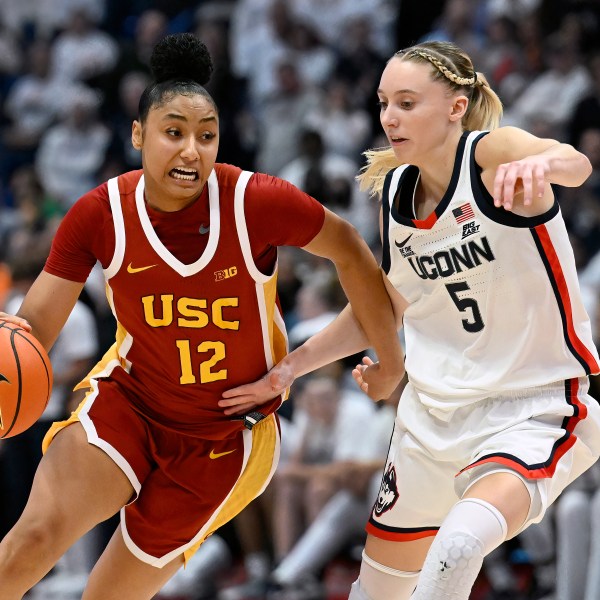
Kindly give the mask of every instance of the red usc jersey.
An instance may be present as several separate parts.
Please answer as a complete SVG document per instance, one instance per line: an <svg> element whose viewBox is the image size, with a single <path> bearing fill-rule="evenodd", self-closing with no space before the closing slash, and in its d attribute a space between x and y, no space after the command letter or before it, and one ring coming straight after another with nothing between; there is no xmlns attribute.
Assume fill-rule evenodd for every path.
<svg viewBox="0 0 600 600"><path fill-rule="evenodd" d="M87 387L91 378L111 378L126 390L134 408L157 424L208 439L220 439L243 428L241 421L225 416L217 403L223 390L257 379L286 354L287 342L283 320L278 307L276 289L277 271L265 275L255 265L249 238L244 207L246 187L252 174L228 165L217 165L208 182L209 223L201 225L199 234L207 238L204 250L194 263L183 263L162 243L151 223L144 200L144 179L141 171L128 173L107 182L115 236L114 255L105 269L108 299L118 324L116 342L81 385ZM261 408L261 412L272 412L282 401L278 398Z"/></svg>

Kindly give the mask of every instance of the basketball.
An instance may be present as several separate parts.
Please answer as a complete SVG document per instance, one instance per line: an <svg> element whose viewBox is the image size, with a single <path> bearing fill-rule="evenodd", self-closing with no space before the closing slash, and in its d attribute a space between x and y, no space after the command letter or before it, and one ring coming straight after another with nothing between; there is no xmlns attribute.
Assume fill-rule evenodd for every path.
<svg viewBox="0 0 600 600"><path fill-rule="evenodd" d="M0 321L0 438L12 437L26 430L38 420L46 407L51 393L53 377L50 360L45 350L36 338L25 330L11 323Z"/></svg>

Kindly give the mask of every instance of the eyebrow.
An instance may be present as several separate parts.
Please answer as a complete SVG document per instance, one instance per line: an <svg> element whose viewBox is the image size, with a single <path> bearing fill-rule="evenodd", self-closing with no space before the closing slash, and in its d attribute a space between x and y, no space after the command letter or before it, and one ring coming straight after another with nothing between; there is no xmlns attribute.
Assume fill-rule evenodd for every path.
<svg viewBox="0 0 600 600"><path fill-rule="evenodd" d="M396 90L396 91L392 93L392 96L405 93L417 94L418 92L414 90L410 89L406 88L408 89L404 89ZM382 89L380 87L377 91L377 93L384 93Z"/></svg>
<svg viewBox="0 0 600 600"><path fill-rule="evenodd" d="M179 114L173 113L169 113L164 116L162 120L177 120L186 122L189 120L184 116ZM215 115L203 117L198 121L199 123L212 122L217 120Z"/></svg>

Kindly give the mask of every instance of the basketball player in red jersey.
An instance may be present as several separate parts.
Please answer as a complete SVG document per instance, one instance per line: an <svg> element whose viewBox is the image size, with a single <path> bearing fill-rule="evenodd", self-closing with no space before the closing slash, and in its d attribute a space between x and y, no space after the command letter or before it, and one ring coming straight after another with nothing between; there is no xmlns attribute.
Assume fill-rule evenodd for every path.
<svg viewBox="0 0 600 600"><path fill-rule="evenodd" d="M118 323L116 342L80 386L87 390L86 398L68 421L55 424L45 438L45 450L23 515L0 545L0 576L3 600L17 600L47 573L69 546L95 525L121 510L121 523L92 572L83 599L88 600L150 599L210 534L241 511L268 483L278 462L279 436L275 413L286 392L254 411L232 418L217 405L224 390L261 377L286 354L286 335L276 296L277 246L292 245L332 260L358 320L381 360L373 386L374 397L388 397L401 378L402 355L395 330L393 310L375 259L353 228L310 197L283 181L216 162L219 137L217 108L204 87L212 67L206 48L191 33L165 37L155 48L151 61L156 79L141 96L138 121L133 122L132 143L142 152L143 170L120 175L82 197L63 220L44 270L14 317L1 313L0 317L28 328L50 349L74 304L93 265L99 260L106 276L108 299Z"/></svg>

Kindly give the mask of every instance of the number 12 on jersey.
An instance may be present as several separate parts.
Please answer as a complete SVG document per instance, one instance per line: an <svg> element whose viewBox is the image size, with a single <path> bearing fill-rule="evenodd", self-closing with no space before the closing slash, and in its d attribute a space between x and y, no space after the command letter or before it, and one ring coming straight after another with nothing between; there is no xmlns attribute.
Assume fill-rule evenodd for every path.
<svg viewBox="0 0 600 600"><path fill-rule="evenodd" d="M201 362L199 367L200 383L206 383L227 379L227 369L214 370L215 365L226 357L225 344L220 341L204 341L197 346L197 353L213 352L213 355L208 359ZM181 369L180 383L181 385L198 383L192 365L192 354L190 340L177 340L176 344L179 350L180 363Z"/></svg>

